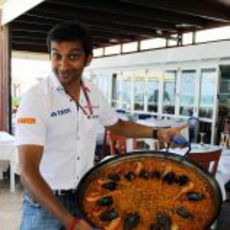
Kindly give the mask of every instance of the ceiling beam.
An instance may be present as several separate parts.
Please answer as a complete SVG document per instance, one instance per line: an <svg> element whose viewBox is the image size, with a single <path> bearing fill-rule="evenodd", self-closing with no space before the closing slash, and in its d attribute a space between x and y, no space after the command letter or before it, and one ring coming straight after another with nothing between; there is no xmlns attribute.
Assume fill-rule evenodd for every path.
<svg viewBox="0 0 230 230"><path fill-rule="evenodd" d="M26 32L31 32L30 34L32 37L34 31L41 34L45 34L44 35L45 38L47 34L50 29L54 25L48 24L41 25L39 22L37 26L35 22L34 22L18 20L16 20L16 21L12 23L11 28L12 28L12 32L21 32L21 34L24 34L23 31ZM137 39L145 36L142 36L138 34L138 36L130 35L126 35L123 33L119 31L117 32L111 31L107 32L107 31L100 30L100 28L91 28L91 31L90 31L94 39L95 38L104 38L108 39L115 38L124 40L124 39L128 40L132 40ZM20 34L15 35L18 36L20 36ZM37 35L36 35L33 37L37 37Z"/></svg>
<svg viewBox="0 0 230 230"><path fill-rule="evenodd" d="M26 31L47 33L47 31L48 31L54 26L49 24L44 25L38 24L34 24L27 22L23 22L23 23L15 21L16 22L11 23L11 30L14 31L23 31L27 32Z"/></svg>
<svg viewBox="0 0 230 230"><path fill-rule="evenodd" d="M157 30L153 29L143 28L135 26L127 26L129 27L122 25L112 24L106 20L106 21L99 23L93 20L85 19L81 21L84 24L88 27L89 31L93 31L94 29L104 31L106 32L121 33L128 35L135 35L137 36L141 34L144 36L149 37L149 36L156 37L166 37L170 36L170 34L163 31L158 32ZM48 15L44 17L50 17L55 18L62 17L62 15L65 15L65 10L61 9L57 12L57 9L54 10L55 13L50 13L49 9L41 9L37 10L37 9L33 11L33 14L41 14ZM39 29L43 27L41 26L40 25L37 29L36 27L29 29L32 31L39 31ZM72 15L71 12L68 11L68 15ZM14 27L11 29L15 30L18 28ZM76 12L73 14L76 15Z"/></svg>
<svg viewBox="0 0 230 230"><path fill-rule="evenodd" d="M144 28L155 29L159 29L173 33L177 33L177 30L173 24L164 22L164 23L151 20L138 19L134 17L129 17L113 15L109 13L105 13L99 14L95 17L95 12L94 12L87 10L86 12L82 12L82 11L76 13L76 12L72 15L68 17L63 17L63 15L54 17L51 15L47 14L40 16L33 12L36 12L36 8L34 11L29 12L26 14L18 18L16 21L21 20L32 22L37 22L40 24L45 24L48 22L43 19L49 19L49 23L53 24L65 21L73 20L73 17L79 20L88 20L91 18L93 18L95 22L101 22L106 21L111 23L112 24L122 25L129 26L135 26Z"/></svg>
<svg viewBox="0 0 230 230"><path fill-rule="evenodd" d="M17 41L20 42L26 41L31 42L35 42L35 43L43 45L46 44L46 38L29 37L27 36L21 35L23 36L14 36L12 39L13 43L14 41L17 42Z"/></svg>
<svg viewBox="0 0 230 230"><path fill-rule="evenodd" d="M48 53L48 50L46 45L37 45L33 43L26 43L16 42L12 42L12 48L13 50L24 51L39 52L44 53Z"/></svg>
<svg viewBox="0 0 230 230"><path fill-rule="evenodd" d="M11 30L12 39L13 38L16 36L21 36L30 37L34 37L42 39L46 39L47 35L47 33L42 32L38 32L34 33L36 32L25 31L15 30L17 31Z"/></svg>
<svg viewBox="0 0 230 230"><path fill-rule="evenodd" d="M118 18L121 16L128 17L132 17L144 19L153 20L156 22L179 23L189 23L195 26L201 27L206 24L206 20L201 18L197 18L189 15L184 15L173 12L166 12L160 9L156 9L154 10L148 7L139 6L128 4L111 1L107 5L104 1L100 1L86 0L88 1L80 0L77 1L73 0L64 1L60 0L47 0L45 4L40 7L36 7L36 9L40 8L44 8L49 9L50 13L60 9L69 13L73 14L77 17L76 9L82 9L77 11L80 13L86 11L87 12L91 11L96 13L98 16L98 12L103 13L108 13L117 16Z"/></svg>
<svg viewBox="0 0 230 230"><path fill-rule="evenodd" d="M189 1L187 0L176 0L176 2L171 0L153 0L155 1L149 0L142 1L136 0L121 0L122 3L128 3L139 6L143 6L150 7L156 9L161 9L178 13L183 14L194 16L197 16L201 18L214 20L215 21L219 21L225 23L230 23L230 6L228 10L226 10L226 5L225 7L217 1L203 0L204 1L198 0Z"/></svg>

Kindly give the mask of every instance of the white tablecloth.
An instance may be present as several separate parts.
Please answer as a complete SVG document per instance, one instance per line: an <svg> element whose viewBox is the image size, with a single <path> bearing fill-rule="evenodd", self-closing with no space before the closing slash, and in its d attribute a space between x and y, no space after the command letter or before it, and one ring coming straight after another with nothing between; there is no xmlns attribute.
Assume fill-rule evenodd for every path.
<svg viewBox="0 0 230 230"><path fill-rule="evenodd" d="M170 120L160 120L149 118L151 119L137 120L136 123L144 125L151 127L176 127L180 125L185 124L185 122L178 121L178 122ZM147 149L154 150L155 146L154 141L157 141L152 138L136 138L136 141L139 142L144 142L146 145L147 146L143 149ZM127 142L127 152L129 152L133 150L132 147L132 139L128 139ZM188 128L186 127L181 131L181 135L187 139L188 139Z"/></svg>
<svg viewBox="0 0 230 230"><path fill-rule="evenodd" d="M15 181L14 174L16 170L15 168L18 161L17 157L16 148L13 136L5 132L0 132L0 179L1 179L3 171L5 171L8 167L10 162L10 190L13 191L15 190Z"/></svg>

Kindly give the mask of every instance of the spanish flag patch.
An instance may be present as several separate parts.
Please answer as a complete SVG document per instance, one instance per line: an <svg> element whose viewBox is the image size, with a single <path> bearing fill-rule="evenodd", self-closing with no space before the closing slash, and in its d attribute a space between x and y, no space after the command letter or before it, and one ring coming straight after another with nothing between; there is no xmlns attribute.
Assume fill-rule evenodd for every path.
<svg viewBox="0 0 230 230"><path fill-rule="evenodd" d="M36 119L35 118L25 117L21 117L23 118L18 118L17 120L17 124L30 124L28 125L35 124L36 123Z"/></svg>

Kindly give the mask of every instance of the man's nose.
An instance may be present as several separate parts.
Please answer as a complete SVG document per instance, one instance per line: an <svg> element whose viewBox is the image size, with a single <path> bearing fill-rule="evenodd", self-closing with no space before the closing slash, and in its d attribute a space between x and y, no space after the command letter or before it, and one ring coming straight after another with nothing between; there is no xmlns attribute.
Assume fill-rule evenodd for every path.
<svg viewBox="0 0 230 230"><path fill-rule="evenodd" d="M69 66L69 60L65 57L64 57L60 60L59 65L59 67L63 70L67 69Z"/></svg>

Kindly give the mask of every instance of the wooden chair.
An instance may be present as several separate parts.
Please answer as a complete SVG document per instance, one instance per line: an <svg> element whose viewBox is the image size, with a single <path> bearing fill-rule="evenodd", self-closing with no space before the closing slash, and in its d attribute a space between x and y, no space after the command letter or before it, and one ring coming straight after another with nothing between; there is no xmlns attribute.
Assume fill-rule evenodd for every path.
<svg viewBox="0 0 230 230"><path fill-rule="evenodd" d="M127 147L127 138L119 135L117 135L109 131L106 132L107 137L107 141L109 144L110 150L110 154L113 155L117 154L122 155L126 153ZM133 138L132 149L136 149L136 140L134 139Z"/></svg>
<svg viewBox="0 0 230 230"><path fill-rule="evenodd" d="M205 168L214 175L216 174L219 161L222 150L223 149L218 149L218 150L206 152L198 153L190 153L187 155L188 159L189 159L199 164Z"/></svg>

